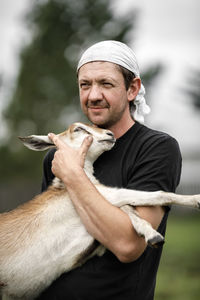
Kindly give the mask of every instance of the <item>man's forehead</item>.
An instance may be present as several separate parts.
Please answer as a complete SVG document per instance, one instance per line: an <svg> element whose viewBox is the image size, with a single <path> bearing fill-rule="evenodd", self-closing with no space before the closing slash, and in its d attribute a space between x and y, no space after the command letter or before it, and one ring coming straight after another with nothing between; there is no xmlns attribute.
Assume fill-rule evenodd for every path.
<svg viewBox="0 0 200 300"><path fill-rule="evenodd" d="M83 65L79 70L78 75L79 79L83 77L90 77L95 75L104 76L109 77L107 76L114 77L115 77L116 73L121 73L119 67L114 63L102 61L93 61L95 62L90 62Z"/></svg>

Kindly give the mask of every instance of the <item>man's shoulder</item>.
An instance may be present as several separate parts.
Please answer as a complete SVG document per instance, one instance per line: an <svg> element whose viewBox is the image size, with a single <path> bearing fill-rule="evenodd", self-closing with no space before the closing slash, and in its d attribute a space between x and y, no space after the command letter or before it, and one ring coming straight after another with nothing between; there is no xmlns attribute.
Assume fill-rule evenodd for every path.
<svg viewBox="0 0 200 300"><path fill-rule="evenodd" d="M167 143L169 142L177 144L177 142L172 136L165 132L154 129L142 124L140 124L136 122L131 129L127 132L123 138L123 142L126 142L130 144L130 143L136 145L148 145L156 143L156 144L165 142Z"/></svg>
<svg viewBox="0 0 200 300"><path fill-rule="evenodd" d="M139 155L143 156L143 154L146 156L148 152L148 156L155 155L159 154L159 156L166 155L166 154L170 155L174 155L176 157L181 157L181 154L179 145L176 139L168 133L154 129L151 128L144 125L138 124L137 133L133 139L131 143L132 144L131 148L136 150Z"/></svg>
<svg viewBox="0 0 200 300"><path fill-rule="evenodd" d="M139 124L140 131L139 129L140 134L146 137L156 138L161 139L169 139L174 138L171 135L163 131L157 130L149 127L145 125Z"/></svg>
<svg viewBox="0 0 200 300"><path fill-rule="evenodd" d="M173 165L177 165L179 169L181 168L182 158L180 147L176 139L169 134L162 131L157 130L149 128L143 125L141 126L144 136L141 140L139 145L137 157L140 162L149 161L147 160L154 162L154 164L158 163L160 168L163 165L166 169L171 167Z"/></svg>
<svg viewBox="0 0 200 300"><path fill-rule="evenodd" d="M177 141L173 136L168 133L159 130L153 129L144 125L140 125L139 136L142 141L145 141L149 143L156 143L154 142L161 143L173 144L178 146L178 142Z"/></svg>

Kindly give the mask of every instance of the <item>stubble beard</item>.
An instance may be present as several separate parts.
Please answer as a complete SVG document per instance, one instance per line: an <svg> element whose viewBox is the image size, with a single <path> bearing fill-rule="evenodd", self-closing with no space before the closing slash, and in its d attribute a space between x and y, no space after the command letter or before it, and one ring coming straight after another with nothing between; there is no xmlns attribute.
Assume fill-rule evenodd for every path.
<svg viewBox="0 0 200 300"><path fill-rule="evenodd" d="M112 127L114 125L120 121L126 108L126 106L125 105L121 111L108 113L108 116L107 116L103 119L95 121L92 115L91 117L89 113L87 114L87 118L95 125L99 127L104 129L108 129Z"/></svg>

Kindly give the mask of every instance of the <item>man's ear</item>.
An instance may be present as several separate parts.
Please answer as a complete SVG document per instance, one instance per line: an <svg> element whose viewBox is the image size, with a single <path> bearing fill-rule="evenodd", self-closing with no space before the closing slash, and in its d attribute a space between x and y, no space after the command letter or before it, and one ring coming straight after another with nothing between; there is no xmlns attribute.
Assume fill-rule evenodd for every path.
<svg viewBox="0 0 200 300"><path fill-rule="evenodd" d="M141 79L137 77L133 79L129 87L127 92L127 96L129 101L133 101L136 97L141 87Z"/></svg>
<svg viewBox="0 0 200 300"><path fill-rule="evenodd" d="M18 137L26 147L32 150L37 151L43 151L48 149L51 148L55 147L55 146L52 141L47 137L49 136L32 135L31 136L23 137Z"/></svg>

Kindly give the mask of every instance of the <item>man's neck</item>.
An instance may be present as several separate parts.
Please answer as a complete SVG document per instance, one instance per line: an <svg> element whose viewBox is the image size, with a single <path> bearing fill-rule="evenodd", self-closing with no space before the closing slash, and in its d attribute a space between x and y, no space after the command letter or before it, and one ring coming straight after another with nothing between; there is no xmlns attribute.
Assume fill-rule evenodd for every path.
<svg viewBox="0 0 200 300"><path fill-rule="evenodd" d="M113 133L116 139L120 138L123 135L135 124L135 122L131 117L125 120L122 120L113 125L108 128L107 129L111 130Z"/></svg>

